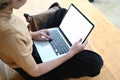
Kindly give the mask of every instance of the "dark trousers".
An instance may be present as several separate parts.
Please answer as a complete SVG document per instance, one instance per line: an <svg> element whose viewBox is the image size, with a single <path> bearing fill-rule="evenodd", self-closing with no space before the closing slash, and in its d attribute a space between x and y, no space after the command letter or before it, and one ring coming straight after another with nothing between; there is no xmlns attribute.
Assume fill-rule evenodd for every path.
<svg viewBox="0 0 120 80"><path fill-rule="evenodd" d="M72 58L65 62L61 65L49 72L41 76L34 78L36 77L32 77L26 73L23 69L20 68L14 69L18 72L27 80L61 80L65 78L79 78L85 76L91 76L91 77L95 76L99 74L103 64L103 61L100 55L99 56L96 52L88 50L85 50L76 55ZM48 20L43 26L42 28L49 28L59 26L59 25L61 22L66 12L66 10L64 9L59 9L59 10L55 12L55 14L51 16ZM42 62L39 56L35 46L33 44L33 54L32 54L37 64L39 63L43 63Z"/></svg>

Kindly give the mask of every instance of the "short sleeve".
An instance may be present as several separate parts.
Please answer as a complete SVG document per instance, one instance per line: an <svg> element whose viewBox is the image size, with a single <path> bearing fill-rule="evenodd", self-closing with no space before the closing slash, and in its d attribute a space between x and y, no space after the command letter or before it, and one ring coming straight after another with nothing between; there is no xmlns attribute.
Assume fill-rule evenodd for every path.
<svg viewBox="0 0 120 80"><path fill-rule="evenodd" d="M15 32L15 35L13 31L13 34L6 35L8 36L4 38L4 42L3 45L5 50L4 50L6 53L7 54L10 56L11 60L15 61L13 62L15 63L21 68L25 70L26 71L28 71L33 68L36 64L36 63L33 57L32 56L32 42L28 39L22 35L18 33Z"/></svg>

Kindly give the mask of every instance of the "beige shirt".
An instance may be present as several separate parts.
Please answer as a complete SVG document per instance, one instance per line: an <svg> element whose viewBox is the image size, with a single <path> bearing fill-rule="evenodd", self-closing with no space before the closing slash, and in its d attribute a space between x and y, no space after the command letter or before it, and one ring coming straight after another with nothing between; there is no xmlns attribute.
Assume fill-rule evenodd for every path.
<svg viewBox="0 0 120 80"><path fill-rule="evenodd" d="M33 43L30 35L28 30L26 26L22 21L17 18L13 16L11 16L12 12L12 10L0 10L0 59L8 65L13 68L23 68L26 72L26 70L30 70L32 68L36 65L36 63L32 56L32 45Z"/></svg>

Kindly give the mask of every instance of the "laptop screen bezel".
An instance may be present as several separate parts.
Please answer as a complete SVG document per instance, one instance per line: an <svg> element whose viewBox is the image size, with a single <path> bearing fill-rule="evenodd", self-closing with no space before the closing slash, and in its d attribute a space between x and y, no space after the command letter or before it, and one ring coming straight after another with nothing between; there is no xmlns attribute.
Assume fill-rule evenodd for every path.
<svg viewBox="0 0 120 80"><path fill-rule="evenodd" d="M85 18L92 26L91 30L89 32L86 36L84 40L82 42L83 44L92 31L95 25L82 13L73 3L71 3L64 17L62 18L64 19L71 6L72 6ZM69 40L65 35L61 28L60 29L60 25L59 28L61 32L71 47L72 45L72 44ZM61 22L62 24L63 19Z"/></svg>

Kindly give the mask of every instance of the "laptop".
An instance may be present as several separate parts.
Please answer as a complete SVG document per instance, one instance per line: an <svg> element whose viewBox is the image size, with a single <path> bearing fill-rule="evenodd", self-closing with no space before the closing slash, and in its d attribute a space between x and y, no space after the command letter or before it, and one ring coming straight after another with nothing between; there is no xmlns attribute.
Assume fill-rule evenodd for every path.
<svg viewBox="0 0 120 80"><path fill-rule="evenodd" d="M87 38L89 34L90 34L94 27L94 24L79 10L75 5L71 3L66 14L63 19L59 27L50 28L49 31L50 31L50 35L53 40L51 41L42 42L38 41L34 41L34 43L41 58L43 62L47 62L48 61L53 60L64 55L68 52L70 48L74 43L82 38L81 44L84 43L84 42Z"/></svg>

